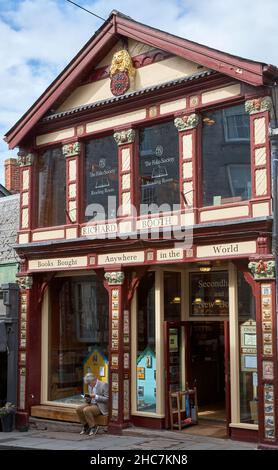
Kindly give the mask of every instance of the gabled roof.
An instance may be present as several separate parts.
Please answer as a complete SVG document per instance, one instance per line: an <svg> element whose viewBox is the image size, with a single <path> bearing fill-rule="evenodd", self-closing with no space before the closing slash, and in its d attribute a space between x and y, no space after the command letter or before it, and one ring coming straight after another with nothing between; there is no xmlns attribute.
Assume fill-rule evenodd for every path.
<svg viewBox="0 0 278 470"><path fill-rule="evenodd" d="M259 86L268 83L278 77L278 69L273 66L232 55L162 31L138 22L117 11L112 11L109 17L73 59L29 109L7 133L5 139L11 148L18 146L36 124L54 105L63 96L73 90L83 76L103 58L116 43L120 39L124 37L130 38L176 55L241 81L255 86Z"/></svg>

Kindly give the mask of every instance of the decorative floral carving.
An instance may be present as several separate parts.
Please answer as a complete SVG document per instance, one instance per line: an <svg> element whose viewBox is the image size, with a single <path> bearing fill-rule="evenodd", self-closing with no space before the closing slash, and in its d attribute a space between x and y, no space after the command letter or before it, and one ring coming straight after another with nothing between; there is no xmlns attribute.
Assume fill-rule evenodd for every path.
<svg viewBox="0 0 278 470"><path fill-rule="evenodd" d="M197 127L197 126L199 122L199 117L196 113L193 114L175 118L174 123L178 131L184 131L193 128Z"/></svg>
<svg viewBox="0 0 278 470"><path fill-rule="evenodd" d="M255 99L249 100L245 102L245 109L249 114L253 114L257 113L271 110L272 106L272 102L271 97L267 96L265 97L260 97Z"/></svg>
<svg viewBox="0 0 278 470"><path fill-rule="evenodd" d="M27 153L29 154L19 152L18 155L18 164L21 166L30 166L33 164L34 160L34 154L30 153Z"/></svg>
<svg viewBox="0 0 278 470"><path fill-rule="evenodd" d="M110 70L110 76L111 80L110 87L111 91L114 96L119 96L124 94L129 89L130 85L130 78L135 76L136 69L133 66L132 59L130 55L127 50L121 50L116 52L113 56L111 65Z"/></svg>
<svg viewBox="0 0 278 470"><path fill-rule="evenodd" d="M135 139L135 130L131 129L127 129L129 130L125 130L117 132L114 133L114 138L117 144L120 145L133 143Z"/></svg>
<svg viewBox="0 0 278 470"><path fill-rule="evenodd" d="M267 279L276 277L275 276L275 261L271 260L272 261L263 261L262 259L258 261L260 262L251 262L248 264L248 268L249 268L255 280L256 279L263 279L267 278Z"/></svg>
<svg viewBox="0 0 278 470"><path fill-rule="evenodd" d="M119 271L117 272L108 272L104 274L104 276L107 281L109 285L122 284L123 284L124 280L125 277L124 272Z"/></svg>
<svg viewBox="0 0 278 470"><path fill-rule="evenodd" d="M33 280L32 276L22 276L17 279L17 282L19 286L19 288L23 290L30 289L32 288Z"/></svg>
<svg viewBox="0 0 278 470"><path fill-rule="evenodd" d="M81 151L81 146L80 142L75 142L71 143L63 145L63 149L62 147L63 154L65 157L69 157L79 155Z"/></svg>

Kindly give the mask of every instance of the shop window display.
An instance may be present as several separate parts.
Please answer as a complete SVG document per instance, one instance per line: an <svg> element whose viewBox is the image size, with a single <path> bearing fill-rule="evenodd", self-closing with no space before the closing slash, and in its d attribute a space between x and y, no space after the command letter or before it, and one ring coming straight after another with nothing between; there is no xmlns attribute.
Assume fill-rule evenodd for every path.
<svg viewBox="0 0 278 470"><path fill-rule="evenodd" d="M240 370L240 421L245 423L258 424L257 394L258 381L257 364L257 342L256 327L255 300L250 286L246 281L242 273L238 271L238 316L239 332L240 362L239 366Z"/></svg>
<svg viewBox="0 0 278 470"><path fill-rule="evenodd" d="M181 273L177 272L172 272L164 272L164 321L180 321L181 317Z"/></svg>
<svg viewBox="0 0 278 470"><path fill-rule="evenodd" d="M108 294L96 276L82 277L56 278L51 287L52 308L50 320L49 378L48 400L73 404L82 402L81 396L84 392L83 376L89 371L97 375L100 380L107 381L108 374Z"/></svg>
<svg viewBox="0 0 278 470"><path fill-rule="evenodd" d="M137 327L137 410L147 412L156 412L156 363L155 340L155 273L151 272L145 275L138 288L138 304Z"/></svg>

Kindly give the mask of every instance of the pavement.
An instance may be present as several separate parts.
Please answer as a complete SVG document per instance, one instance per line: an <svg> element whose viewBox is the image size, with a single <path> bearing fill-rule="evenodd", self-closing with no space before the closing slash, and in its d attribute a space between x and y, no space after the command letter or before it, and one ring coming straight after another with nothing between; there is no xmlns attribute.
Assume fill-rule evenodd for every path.
<svg viewBox="0 0 278 470"><path fill-rule="evenodd" d="M114 450L163 450L167 451L184 450L256 450L257 446L253 443L238 442L233 440L216 438L205 436L195 435L178 431L157 430L133 427L124 430L124 435L114 435L101 431L95 436L89 437L84 435L80 436L78 432L65 432L34 429L24 432L17 431L9 432L0 432L0 450L28 449L37 450Z"/></svg>

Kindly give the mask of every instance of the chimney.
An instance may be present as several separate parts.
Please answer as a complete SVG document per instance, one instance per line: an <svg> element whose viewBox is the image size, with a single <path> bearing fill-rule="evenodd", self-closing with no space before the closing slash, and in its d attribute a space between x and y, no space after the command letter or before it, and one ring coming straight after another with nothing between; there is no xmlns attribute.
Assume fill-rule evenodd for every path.
<svg viewBox="0 0 278 470"><path fill-rule="evenodd" d="M20 192L20 166L19 168L18 162L16 158L8 158L10 159L6 159L4 163L5 167L5 186L7 190L14 194Z"/></svg>

